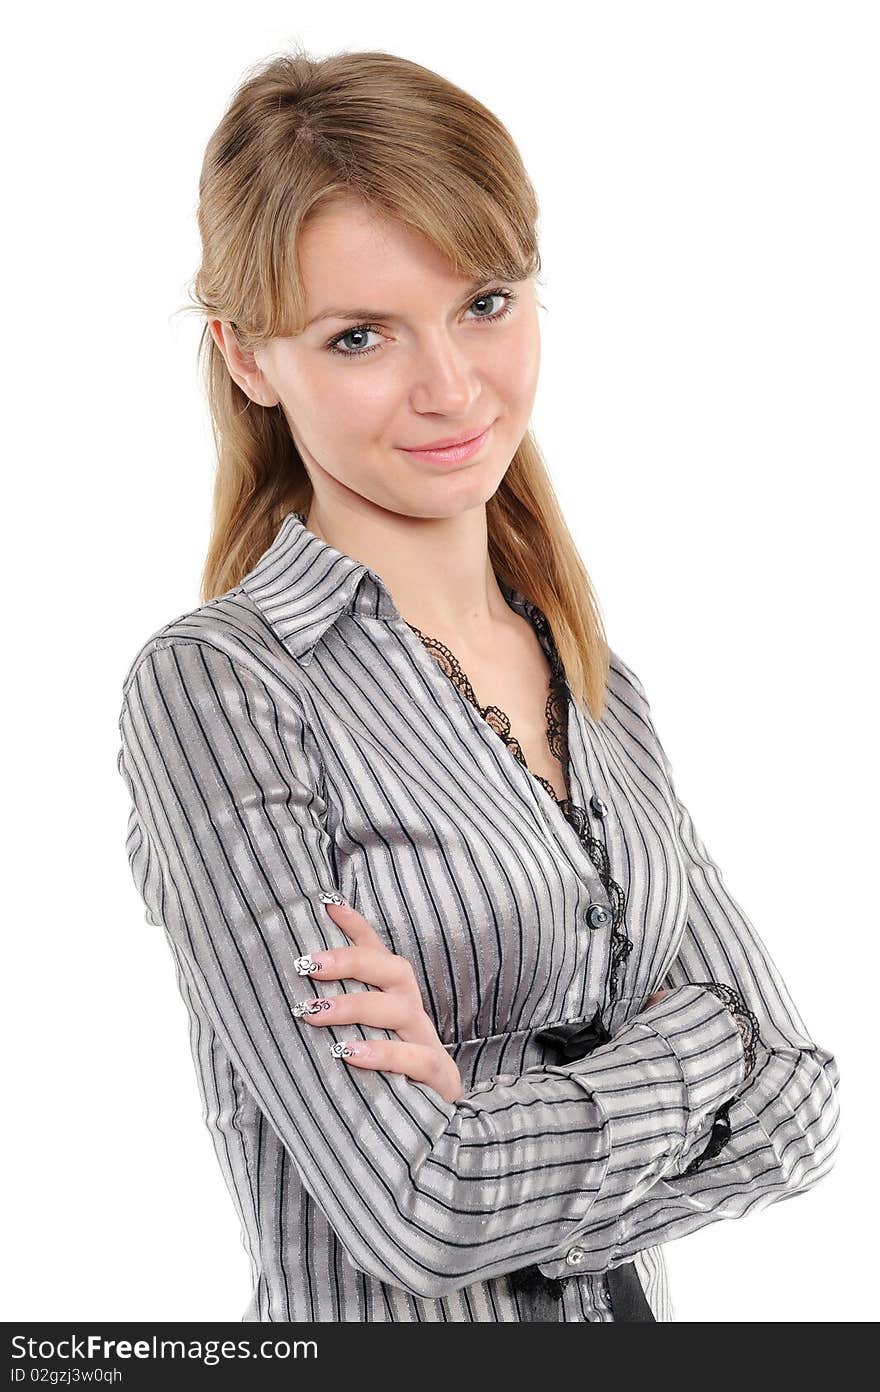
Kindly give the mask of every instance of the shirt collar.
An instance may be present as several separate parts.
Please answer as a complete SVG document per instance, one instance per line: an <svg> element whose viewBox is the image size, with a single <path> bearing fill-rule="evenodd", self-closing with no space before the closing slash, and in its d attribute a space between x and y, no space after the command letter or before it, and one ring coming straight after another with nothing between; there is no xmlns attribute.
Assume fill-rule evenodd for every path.
<svg viewBox="0 0 880 1392"><path fill-rule="evenodd" d="M372 618L393 619L401 616L385 584L375 571L318 537L305 526L305 513L292 511L285 515L276 537L241 583L241 587L257 605L289 650L302 662L308 663L325 632L345 613L356 613Z"/></svg>
<svg viewBox="0 0 880 1392"><path fill-rule="evenodd" d="M403 619L384 581L374 570L319 538L305 526L305 513L293 511L286 513L275 538L239 586L259 608L290 652L307 665L324 634L343 614L352 613L373 619ZM523 593L498 577L499 585L508 602L523 613L530 607Z"/></svg>

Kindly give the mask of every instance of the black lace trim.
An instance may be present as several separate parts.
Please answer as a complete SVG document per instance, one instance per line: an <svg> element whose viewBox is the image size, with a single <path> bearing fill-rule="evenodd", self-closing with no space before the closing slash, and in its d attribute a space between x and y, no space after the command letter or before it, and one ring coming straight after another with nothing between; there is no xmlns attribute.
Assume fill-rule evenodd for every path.
<svg viewBox="0 0 880 1392"><path fill-rule="evenodd" d="M757 1055L757 1046L760 1039L758 1017L746 1007L739 993L726 983L708 981L692 983L701 986L713 993L728 1009L738 1026L742 1039L746 1063L746 1076L755 1068Z"/></svg>
<svg viewBox="0 0 880 1392"><path fill-rule="evenodd" d="M606 844L593 835L587 810L567 796L559 798L548 780L530 770L518 740L511 733L509 716L496 705L480 706L471 684L454 653L440 640L429 637L414 625L409 625L465 698L469 700L505 742L516 758L548 792L576 832L594 865L609 898L612 915L610 960L608 982L608 1007L617 1002L621 973L634 945L625 928L626 892L611 876ZM549 621L538 605L523 595L517 602L528 618L548 659L551 668L545 711L548 745L560 762L567 787L568 745L568 726L570 714L571 692Z"/></svg>
<svg viewBox="0 0 880 1392"><path fill-rule="evenodd" d="M429 650L441 668L465 698L470 701L495 732L501 737L522 766L531 772L518 739L512 734L509 716L495 704L480 706L471 683L457 658L448 647L438 639L426 635L414 625L409 625ZM563 764L567 754L564 730L559 719L560 695L552 677L545 707L548 741L552 752ZM557 802L561 801L549 781L537 773L532 774Z"/></svg>
<svg viewBox="0 0 880 1392"><path fill-rule="evenodd" d="M625 927L626 899L625 891L611 875L606 845L592 834L589 816L585 808L566 797L556 800L566 818L574 828L598 872L609 899L612 912L611 949L608 983L608 1006L612 1006L618 999L620 977L626 961L634 947ZM560 757L567 759L567 733L572 695L547 617L535 603L523 597L523 606L541 642L551 666L550 692L547 709L552 715L552 727L548 716L548 739L564 752Z"/></svg>

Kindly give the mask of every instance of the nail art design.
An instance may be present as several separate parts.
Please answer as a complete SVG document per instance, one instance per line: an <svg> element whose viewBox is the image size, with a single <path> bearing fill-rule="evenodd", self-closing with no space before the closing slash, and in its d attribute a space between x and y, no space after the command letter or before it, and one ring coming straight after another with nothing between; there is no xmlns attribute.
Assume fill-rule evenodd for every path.
<svg viewBox="0 0 880 1392"><path fill-rule="evenodd" d="M298 974L302 976L306 976L321 969L321 964L313 960L309 954L305 954L295 959L294 966Z"/></svg>
<svg viewBox="0 0 880 1392"><path fill-rule="evenodd" d="M336 1042L331 1047L331 1054L336 1058L350 1057L356 1055L358 1051L350 1047L345 1042Z"/></svg>
<svg viewBox="0 0 880 1392"><path fill-rule="evenodd" d="M349 907L348 902L344 896L336 890L331 891L324 891L320 892L319 897L320 902L325 903L332 903L343 906Z"/></svg>
<svg viewBox="0 0 880 1392"><path fill-rule="evenodd" d="M332 1008L332 1001L323 998L319 998L308 1002L299 1002L294 1005L291 1010L292 1015L296 1018L300 1018L305 1015L317 1014Z"/></svg>

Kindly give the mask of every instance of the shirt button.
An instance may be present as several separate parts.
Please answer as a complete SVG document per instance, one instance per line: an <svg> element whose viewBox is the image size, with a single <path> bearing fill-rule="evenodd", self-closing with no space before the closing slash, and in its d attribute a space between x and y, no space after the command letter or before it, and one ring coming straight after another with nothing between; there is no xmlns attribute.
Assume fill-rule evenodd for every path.
<svg viewBox="0 0 880 1392"><path fill-rule="evenodd" d="M579 1265L585 1258L587 1254L584 1249L576 1246L569 1250L565 1258L566 1264L573 1266Z"/></svg>
<svg viewBox="0 0 880 1392"><path fill-rule="evenodd" d="M590 806L595 815L604 818L607 812L607 806L595 793L590 800Z"/></svg>
<svg viewBox="0 0 880 1392"><path fill-rule="evenodd" d="M609 909L604 905L600 903L593 903L588 908L586 912L587 923L591 929L601 929L609 926L612 920L612 915Z"/></svg>

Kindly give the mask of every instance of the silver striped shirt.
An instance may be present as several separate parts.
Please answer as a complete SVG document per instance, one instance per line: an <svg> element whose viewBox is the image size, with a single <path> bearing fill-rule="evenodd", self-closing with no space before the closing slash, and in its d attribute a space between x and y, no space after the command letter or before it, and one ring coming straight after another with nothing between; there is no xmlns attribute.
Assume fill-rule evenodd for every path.
<svg viewBox="0 0 880 1392"><path fill-rule="evenodd" d="M641 681L613 650L605 716L597 723L573 700L568 719L567 786L587 825L584 835L442 670L398 610L378 573L310 533L300 512L288 512L273 542L238 587L168 622L142 643L124 678L118 765L131 797L126 852L150 924L164 929L186 1010L207 1125L242 1227L254 1283L243 1321L615 1321L608 1274L631 1262L655 1320L674 1319L661 1245L719 1219L739 1217L807 1190L832 1167L840 1129L836 1058L811 1038L764 943L730 892L675 789ZM414 968L426 1008L461 1072L466 1092L455 1104L401 1074L354 1067L330 1053L334 1041L396 1035L364 1025L310 1027L291 1012L317 996L372 988L352 979L317 982L295 971L298 956L352 942L326 913L320 894L341 893ZM579 1057L560 1057L540 1031L602 1020L603 1040ZM627 952L619 953L608 883L587 843L602 839L613 876L625 893ZM523 1268L536 1268L554 1299L520 1284ZM758 1025L751 1042L724 989ZM502 583L508 604L530 613L526 596ZM646 1010L642 1002L662 985L670 992Z"/></svg>

